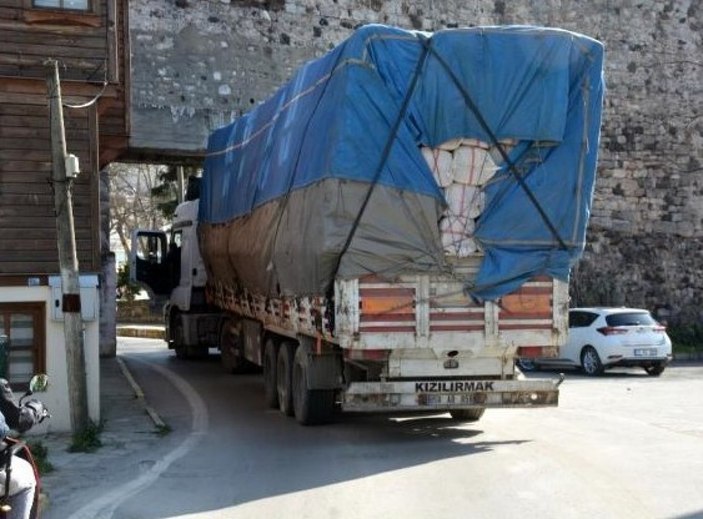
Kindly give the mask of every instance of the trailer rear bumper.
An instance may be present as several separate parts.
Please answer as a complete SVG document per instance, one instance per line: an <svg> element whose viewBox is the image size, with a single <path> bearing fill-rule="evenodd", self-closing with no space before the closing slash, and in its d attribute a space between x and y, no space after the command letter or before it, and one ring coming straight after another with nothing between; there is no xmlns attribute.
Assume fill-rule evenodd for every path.
<svg viewBox="0 0 703 519"><path fill-rule="evenodd" d="M342 394L342 410L347 411L367 412L412 411L446 411L465 408L538 407L554 407L558 405L559 385L563 379L532 379L527 380L448 380L385 382L362 382L352 383Z"/></svg>

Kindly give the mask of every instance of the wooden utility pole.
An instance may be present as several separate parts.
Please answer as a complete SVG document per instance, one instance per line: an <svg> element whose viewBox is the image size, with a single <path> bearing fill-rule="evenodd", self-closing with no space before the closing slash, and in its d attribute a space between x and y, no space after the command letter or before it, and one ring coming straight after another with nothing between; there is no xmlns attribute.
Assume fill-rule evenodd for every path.
<svg viewBox="0 0 703 519"><path fill-rule="evenodd" d="M87 387L85 366L80 294L80 284L76 246L71 194L71 181L66 174L66 143L58 66L57 60L48 60L45 64L47 71L46 79L49 97L52 162L52 181L57 229L57 242L62 288L62 309L63 315L71 425L73 434L79 433L88 426Z"/></svg>

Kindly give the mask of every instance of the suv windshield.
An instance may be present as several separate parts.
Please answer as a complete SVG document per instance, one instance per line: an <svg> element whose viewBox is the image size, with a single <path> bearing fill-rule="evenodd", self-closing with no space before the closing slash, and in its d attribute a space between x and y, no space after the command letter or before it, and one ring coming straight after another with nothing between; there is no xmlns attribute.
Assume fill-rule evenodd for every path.
<svg viewBox="0 0 703 519"><path fill-rule="evenodd" d="M629 326L656 325L657 323L652 317L649 312L634 312L630 313L620 313L607 315L605 319L608 326Z"/></svg>

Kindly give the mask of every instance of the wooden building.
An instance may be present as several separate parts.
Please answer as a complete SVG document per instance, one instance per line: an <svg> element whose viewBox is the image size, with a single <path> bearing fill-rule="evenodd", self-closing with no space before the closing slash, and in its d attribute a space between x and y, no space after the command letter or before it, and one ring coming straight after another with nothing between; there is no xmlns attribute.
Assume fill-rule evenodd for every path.
<svg viewBox="0 0 703 519"><path fill-rule="evenodd" d="M72 185L77 250L80 272L98 279L101 267L99 173L104 166L125 153L128 139L129 62L127 0L0 0L0 333L10 337L8 377L14 386L21 386L32 372L45 371L51 362L52 322L61 320L51 293L59 272L56 225L51 177L51 144L45 60L52 58L59 61L68 152L79 156L81 172Z"/></svg>

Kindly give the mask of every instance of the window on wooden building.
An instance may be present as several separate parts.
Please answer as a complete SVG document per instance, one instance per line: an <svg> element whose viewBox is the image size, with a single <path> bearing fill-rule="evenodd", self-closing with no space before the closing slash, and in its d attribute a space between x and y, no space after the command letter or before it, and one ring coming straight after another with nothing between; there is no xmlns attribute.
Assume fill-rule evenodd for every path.
<svg viewBox="0 0 703 519"><path fill-rule="evenodd" d="M0 376L7 379L15 391L21 391L27 388L29 380L34 374L46 372L45 359L45 303L0 303Z"/></svg>
<svg viewBox="0 0 703 519"><path fill-rule="evenodd" d="M38 7L73 10L88 11L90 8L90 0L33 0L33 6Z"/></svg>

